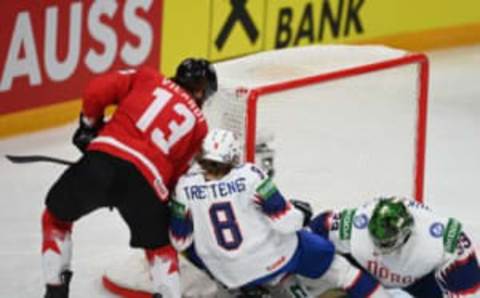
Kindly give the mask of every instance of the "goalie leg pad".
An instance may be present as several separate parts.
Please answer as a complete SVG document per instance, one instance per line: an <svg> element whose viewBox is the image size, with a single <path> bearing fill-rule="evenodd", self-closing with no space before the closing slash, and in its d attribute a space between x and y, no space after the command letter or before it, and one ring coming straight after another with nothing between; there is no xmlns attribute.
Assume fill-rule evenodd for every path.
<svg viewBox="0 0 480 298"><path fill-rule="evenodd" d="M181 293L179 271L179 262L177 252L170 244L156 249L146 249L145 252L150 268L150 273L154 292L162 294L164 297L181 298Z"/></svg>
<svg viewBox="0 0 480 298"><path fill-rule="evenodd" d="M45 282L51 285L58 285L62 284L61 273L70 269L70 266L72 254L72 244L71 235L73 223L62 221L57 218L47 209L43 212L42 221L42 232L43 236L42 247L42 264Z"/></svg>

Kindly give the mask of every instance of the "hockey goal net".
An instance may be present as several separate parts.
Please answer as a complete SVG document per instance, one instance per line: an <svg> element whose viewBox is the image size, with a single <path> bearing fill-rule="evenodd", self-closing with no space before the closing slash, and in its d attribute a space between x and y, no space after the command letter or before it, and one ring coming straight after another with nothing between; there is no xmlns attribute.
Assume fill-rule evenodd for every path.
<svg viewBox="0 0 480 298"><path fill-rule="evenodd" d="M379 195L401 195L413 197L421 202L423 198L428 78L428 59L424 54L407 52L381 46L313 46L265 52L216 64L221 88L205 109L211 127L221 127L233 130L240 136L245 150L245 161L255 161L255 147L266 139L275 151L276 182L286 195L313 200L314 205L325 207L342 207L360 202Z"/></svg>
<svg viewBox="0 0 480 298"><path fill-rule="evenodd" d="M378 46L312 46L261 53L216 64L220 89L204 108L210 127L221 127L236 131L244 146L245 160L255 162L258 145L267 143L275 152L275 182L286 196L310 201L317 212L325 209L355 206L377 195L407 195L422 201L425 151L428 77L428 60L424 54L414 53ZM151 287L146 262L141 251L137 251L107 269L103 281L106 288L125 297L147 297ZM217 288L208 278L182 259L182 286L186 297L211 297Z"/></svg>

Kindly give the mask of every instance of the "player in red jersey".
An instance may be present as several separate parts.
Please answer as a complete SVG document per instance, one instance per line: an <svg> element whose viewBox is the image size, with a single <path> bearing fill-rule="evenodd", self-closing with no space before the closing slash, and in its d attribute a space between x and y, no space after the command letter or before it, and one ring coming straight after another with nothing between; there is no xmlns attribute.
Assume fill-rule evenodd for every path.
<svg viewBox="0 0 480 298"><path fill-rule="evenodd" d="M130 243L132 247L144 248L149 264L156 297L180 297L177 256L169 241L168 234L168 208L166 203L170 190L180 175L187 169L192 158L200 148L208 129L201 110L203 103L218 89L215 69L207 60L189 58L180 63L174 78L168 79L153 69L145 68L115 72L97 77L86 87L79 127L73 137L73 142L84 154L79 161L67 169L49 191L46 200L46 208L42 217L42 262L46 287L45 298L68 298L68 287L72 274L70 266L72 246L71 236L73 223L83 216L101 207L116 207L129 228L131 236ZM104 110L111 105L116 105L116 110L108 122L104 122Z"/></svg>

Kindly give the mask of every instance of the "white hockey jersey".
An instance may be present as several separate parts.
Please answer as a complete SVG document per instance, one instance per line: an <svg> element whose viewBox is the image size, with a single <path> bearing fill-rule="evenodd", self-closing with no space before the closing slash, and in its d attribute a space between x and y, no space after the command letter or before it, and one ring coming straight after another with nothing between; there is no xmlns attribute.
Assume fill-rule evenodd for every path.
<svg viewBox="0 0 480 298"><path fill-rule="evenodd" d="M170 233L172 244L179 250L184 250L193 242L197 254L211 273L226 286L235 288L276 271L287 263L293 255L298 243L296 231L302 228L303 214L292 206L280 193L272 181L255 165L248 163L234 169L219 181L206 181L201 172L187 174L180 179L176 187L175 197L172 201L172 215Z"/></svg>
<svg viewBox="0 0 480 298"><path fill-rule="evenodd" d="M396 288L403 288L409 286L422 277L433 272L441 284L445 286L444 291L448 290L450 280L455 279L455 287L453 295L458 295L460 291L469 294L479 291L478 275L479 273L474 248L470 240L462 230L461 224L455 219L435 216L428 207L413 200L406 200L406 205L414 218L414 229L410 237L403 247L389 254L380 254L375 247L368 232L368 224L375 206L376 200L357 209L346 209L339 212L334 212L328 217L327 222L328 237L335 244L338 251L351 255L362 267L366 269L387 287ZM458 277L467 276L471 274L478 276L462 288L462 282L458 283ZM453 269L459 264L463 267Z"/></svg>

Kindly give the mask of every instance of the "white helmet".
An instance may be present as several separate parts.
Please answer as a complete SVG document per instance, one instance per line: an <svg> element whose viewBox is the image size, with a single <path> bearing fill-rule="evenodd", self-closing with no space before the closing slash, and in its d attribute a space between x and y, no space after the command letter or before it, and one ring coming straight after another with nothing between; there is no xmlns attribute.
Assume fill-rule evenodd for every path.
<svg viewBox="0 0 480 298"><path fill-rule="evenodd" d="M207 135L203 142L202 149L201 160L207 160L230 165L235 165L239 162L240 158L240 146L236 136L232 131L216 128L210 131Z"/></svg>

